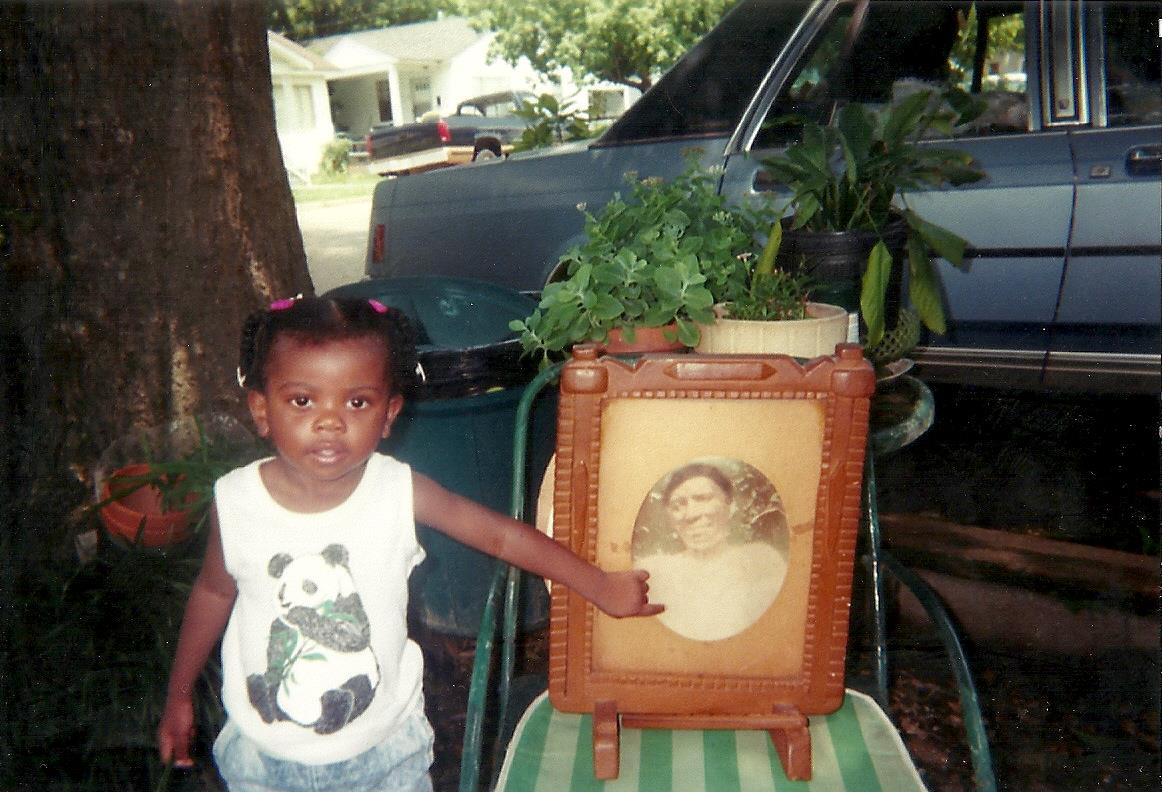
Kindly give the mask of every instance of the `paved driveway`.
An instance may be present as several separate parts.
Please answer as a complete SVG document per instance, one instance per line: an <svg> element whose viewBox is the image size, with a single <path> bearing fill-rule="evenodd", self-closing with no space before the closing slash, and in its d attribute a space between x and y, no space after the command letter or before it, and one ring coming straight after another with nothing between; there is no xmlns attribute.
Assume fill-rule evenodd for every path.
<svg viewBox="0 0 1162 792"><path fill-rule="evenodd" d="M364 266L371 201L370 196L361 200L309 202L298 205L297 212L309 269L316 293L320 294L332 288L362 279Z"/></svg>

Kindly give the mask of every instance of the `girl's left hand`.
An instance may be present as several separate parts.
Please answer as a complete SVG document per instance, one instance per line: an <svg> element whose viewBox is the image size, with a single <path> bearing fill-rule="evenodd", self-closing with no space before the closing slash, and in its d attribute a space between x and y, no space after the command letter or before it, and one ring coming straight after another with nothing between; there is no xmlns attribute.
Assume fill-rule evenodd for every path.
<svg viewBox="0 0 1162 792"><path fill-rule="evenodd" d="M608 615L619 618L631 616L652 616L664 611L664 604L650 604L648 597L648 572L638 569L621 572L604 572L605 580L598 595L595 599L595 604Z"/></svg>

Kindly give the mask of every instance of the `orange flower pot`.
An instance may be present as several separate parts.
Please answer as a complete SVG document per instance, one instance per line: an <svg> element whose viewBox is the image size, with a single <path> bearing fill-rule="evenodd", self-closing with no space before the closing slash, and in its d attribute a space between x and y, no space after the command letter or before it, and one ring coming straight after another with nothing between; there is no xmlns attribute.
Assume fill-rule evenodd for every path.
<svg viewBox="0 0 1162 792"><path fill-rule="evenodd" d="M665 333L676 334L676 325L671 324L663 327L640 327L634 328L634 341L626 340L622 328L614 328L609 331L607 340L603 345L605 352L609 354L626 354L660 352L673 352L689 350L687 346L677 339L671 340L665 337Z"/></svg>
<svg viewBox="0 0 1162 792"><path fill-rule="evenodd" d="M151 469L148 464L136 464L117 469L102 486L101 499L104 503L99 510L100 519L109 534L133 544L140 533L142 545L146 547L161 547L181 542L190 537L190 512L186 510L164 510L162 492L153 484L141 484L139 478L150 475Z"/></svg>

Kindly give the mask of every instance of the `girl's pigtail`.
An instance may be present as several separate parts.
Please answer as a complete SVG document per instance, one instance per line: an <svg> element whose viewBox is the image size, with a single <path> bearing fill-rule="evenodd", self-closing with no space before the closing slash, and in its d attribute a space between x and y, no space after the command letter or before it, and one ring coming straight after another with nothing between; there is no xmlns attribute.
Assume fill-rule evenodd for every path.
<svg viewBox="0 0 1162 792"><path fill-rule="evenodd" d="M416 349L416 334L412 324L404 313L396 308L388 307L381 315L387 330L387 335L390 346L390 351L393 381L397 383L397 389L407 399L414 397L420 382L418 357Z"/></svg>
<svg viewBox="0 0 1162 792"><path fill-rule="evenodd" d="M250 314L246 319L243 326L241 337L239 364L237 371L238 382L241 387L251 389L260 389L262 385L257 379L254 369L258 337L269 316L269 310L261 309Z"/></svg>

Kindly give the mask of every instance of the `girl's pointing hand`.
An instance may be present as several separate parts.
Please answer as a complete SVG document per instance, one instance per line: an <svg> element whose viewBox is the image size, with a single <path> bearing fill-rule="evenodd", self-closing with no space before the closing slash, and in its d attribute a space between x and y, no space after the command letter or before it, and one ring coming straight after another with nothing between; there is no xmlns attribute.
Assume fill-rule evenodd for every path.
<svg viewBox="0 0 1162 792"><path fill-rule="evenodd" d="M601 610L610 615L619 618L633 616L654 616L664 611L664 605L650 603L648 596L649 587L647 581L650 574L644 570L636 569L622 572L606 572L604 582L595 602Z"/></svg>

